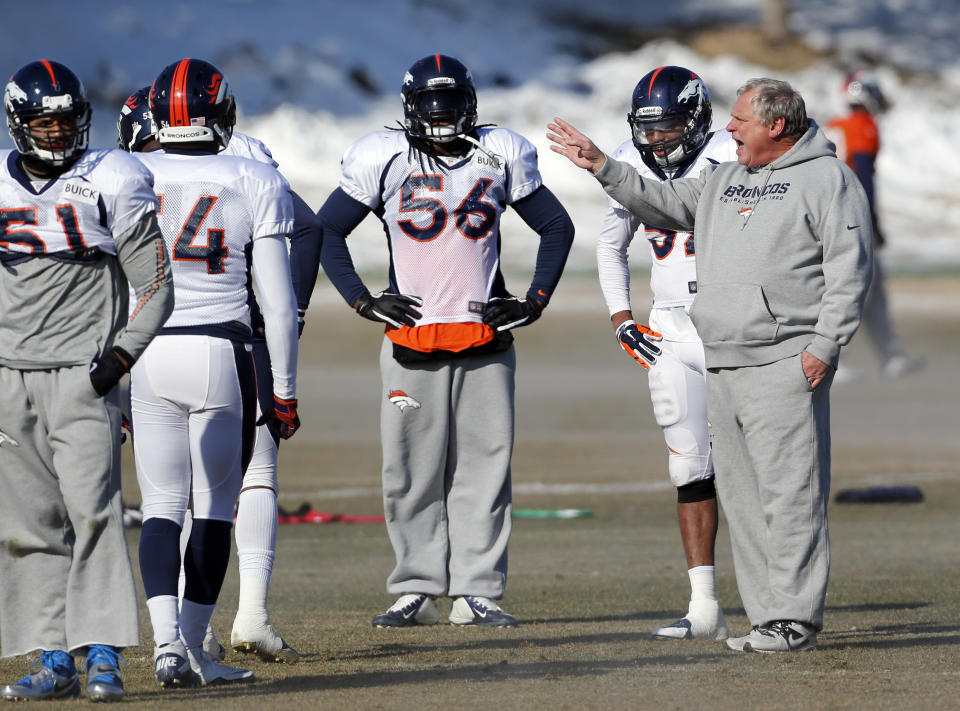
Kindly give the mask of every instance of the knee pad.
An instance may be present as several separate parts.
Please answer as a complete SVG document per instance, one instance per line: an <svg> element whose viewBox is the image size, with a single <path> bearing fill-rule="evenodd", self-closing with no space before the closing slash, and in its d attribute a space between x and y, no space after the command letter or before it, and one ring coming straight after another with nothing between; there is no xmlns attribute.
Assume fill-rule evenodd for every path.
<svg viewBox="0 0 960 711"><path fill-rule="evenodd" d="M708 500L716 498L715 478L711 477L703 479L681 486L677 487L678 503L694 503Z"/></svg>

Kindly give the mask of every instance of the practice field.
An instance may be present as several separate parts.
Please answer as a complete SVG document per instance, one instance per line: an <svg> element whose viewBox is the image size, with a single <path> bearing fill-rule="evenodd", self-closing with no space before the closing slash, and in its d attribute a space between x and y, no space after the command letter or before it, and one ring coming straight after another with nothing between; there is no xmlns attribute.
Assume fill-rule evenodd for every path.
<svg viewBox="0 0 960 711"><path fill-rule="evenodd" d="M595 278L585 275L567 278L541 321L518 332L517 439L513 470L515 508L533 509L580 508L594 513L579 519L518 519L514 523L505 609L520 618L520 627L507 630L462 629L444 625L406 630L374 630L369 619L393 603L383 588L394 558L382 524L285 525L280 528L277 565L271 588L271 614L278 631L304 655L296 666L270 665L230 652L227 662L255 669L257 681L242 686L168 692L158 689L153 676L151 635L145 605L141 606L142 647L124 652L128 708L165 709L197 704L238 709L583 709L854 709L955 708L960 694L960 416L960 279L898 278L890 284L898 329L915 353L927 358L926 370L892 382L881 379L861 333L844 360L865 377L833 388L833 491L877 485L917 485L926 496L924 504L831 504L832 571L820 649L793 655L749 655L727 652L719 641L655 642L649 630L684 614L689 590L662 438L653 420L643 372L617 350ZM353 315L324 282L318 287L302 342L300 380L302 429L281 451L281 506L351 514L379 514L378 327ZM724 520L718 540L718 586L733 635L749 629L736 590ZM227 643L237 599L236 564L232 564L213 623L222 642ZM32 658L0 661L3 684L20 678ZM125 446L126 499L137 501L129 447ZM135 564L138 530L129 531ZM444 621L450 601L439 602ZM641 290L633 303L646 303Z"/></svg>

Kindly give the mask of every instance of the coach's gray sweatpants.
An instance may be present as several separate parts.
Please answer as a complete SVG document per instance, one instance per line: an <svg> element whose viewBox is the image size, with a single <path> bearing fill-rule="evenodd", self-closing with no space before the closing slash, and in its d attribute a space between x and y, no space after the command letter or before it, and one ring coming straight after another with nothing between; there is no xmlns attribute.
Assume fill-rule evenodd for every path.
<svg viewBox="0 0 960 711"><path fill-rule="evenodd" d="M736 576L741 599L752 626L783 619L799 621L821 629L830 561L827 509L830 479L829 389L833 371L815 391L811 390L802 369L799 355L761 366L708 370L708 411L718 494L729 525Z"/></svg>
<svg viewBox="0 0 960 711"><path fill-rule="evenodd" d="M24 371L0 366L0 430L18 443L0 442L0 641L3 657L22 655L38 649L76 651L92 643L124 647L139 645L136 594L123 526L120 481L120 421L119 394L116 388L104 399L98 398L90 383L87 365L47 370Z"/></svg>
<svg viewBox="0 0 960 711"><path fill-rule="evenodd" d="M500 599L505 588L512 508L510 470L514 430L514 395L515 355L513 347L497 354L404 366L392 359L392 343L384 338L380 361L383 386L381 416L384 509L388 534L396 556L396 566L386 582L390 594L423 593L438 596L474 595Z"/></svg>

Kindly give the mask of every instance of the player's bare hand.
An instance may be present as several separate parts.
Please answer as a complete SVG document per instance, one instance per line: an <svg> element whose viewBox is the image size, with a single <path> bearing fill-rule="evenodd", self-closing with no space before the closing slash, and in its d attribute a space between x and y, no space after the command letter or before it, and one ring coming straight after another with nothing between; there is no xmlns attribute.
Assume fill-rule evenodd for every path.
<svg viewBox="0 0 960 711"><path fill-rule="evenodd" d="M830 366L817 358L804 349L801 354L801 363L804 374L811 388L815 390L821 383L829 371Z"/></svg>
<svg viewBox="0 0 960 711"><path fill-rule="evenodd" d="M551 150L565 156L577 166L586 169L595 174L602 168L606 160L606 156L591 140L572 125L562 119L555 117L553 122L549 123L547 137L554 145L550 146Z"/></svg>

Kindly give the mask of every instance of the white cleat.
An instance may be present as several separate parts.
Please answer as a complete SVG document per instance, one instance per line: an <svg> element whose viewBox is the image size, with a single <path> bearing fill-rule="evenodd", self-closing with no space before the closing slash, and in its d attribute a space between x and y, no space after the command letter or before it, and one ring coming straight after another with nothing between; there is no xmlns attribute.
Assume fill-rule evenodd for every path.
<svg viewBox="0 0 960 711"><path fill-rule="evenodd" d="M269 622L259 622L251 624L243 623L238 616L234 622L231 635L231 646L236 651L247 654L256 654L264 661L292 664L298 661L300 654L280 637Z"/></svg>
<svg viewBox="0 0 960 711"><path fill-rule="evenodd" d="M687 615L672 624L655 629L652 634L653 639L666 640L699 639L724 640L728 638L729 634L724 614L718 603L711 601L690 602Z"/></svg>
<svg viewBox="0 0 960 711"><path fill-rule="evenodd" d="M199 684L203 686L244 682L251 681L254 676L253 671L226 666L214 660L201 647L187 648L187 657L191 668Z"/></svg>

